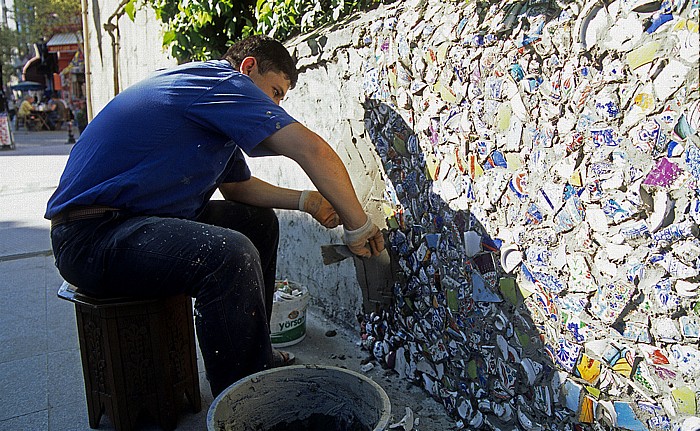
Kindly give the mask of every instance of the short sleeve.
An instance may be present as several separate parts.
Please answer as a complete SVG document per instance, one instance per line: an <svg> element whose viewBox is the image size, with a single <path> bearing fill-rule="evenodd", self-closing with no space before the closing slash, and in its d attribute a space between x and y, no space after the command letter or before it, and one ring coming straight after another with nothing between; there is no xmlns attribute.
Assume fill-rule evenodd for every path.
<svg viewBox="0 0 700 431"><path fill-rule="evenodd" d="M251 178L251 173L244 156L240 148L237 148L231 158L228 164L227 169L222 178L222 183L237 182L245 181Z"/></svg>
<svg viewBox="0 0 700 431"><path fill-rule="evenodd" d="M229 145L235 144L251 157L270 155L277 154L259 145L265 139L284 127L297 121L277 105L245 75L238 73L234 73L228 78L223 80L192 103L186 111L186 117L206 128L216 130L230 139Z"/></svg>

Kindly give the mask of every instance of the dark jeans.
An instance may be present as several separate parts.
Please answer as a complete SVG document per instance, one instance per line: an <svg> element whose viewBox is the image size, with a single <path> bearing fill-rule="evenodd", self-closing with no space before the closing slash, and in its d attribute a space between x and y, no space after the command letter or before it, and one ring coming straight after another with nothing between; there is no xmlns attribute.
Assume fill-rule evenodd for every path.
<svg viewBox="0 0 700 431"><path fill-rule="evenodd" d="M50 130L55 130L57 124L60 119L60 117L56 114L53 113L55 112L52 112L48 114L47 119L47 123L49 127Z"/></svg>
<svg viewBox="0 0 700 431"><path fill-rule="evenodd" d="M96 296L162 297L185 293L195 298L195 321L197 335L211 389L214 397L238 379L272 366L272 353L269 335L269 320L271 315L279 234L278 221L274 211L226 201L211 201L197 221L172 218L128 215L122 212L111 212L102 217L60 224L52 229L51 236L56 265L64 279L85 293Z"/></svg>

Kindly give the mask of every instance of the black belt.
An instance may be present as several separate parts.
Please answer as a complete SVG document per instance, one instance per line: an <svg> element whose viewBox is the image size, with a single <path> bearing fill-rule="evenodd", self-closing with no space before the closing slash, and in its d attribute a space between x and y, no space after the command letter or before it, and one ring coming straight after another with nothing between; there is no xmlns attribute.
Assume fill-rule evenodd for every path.
<svg viewBox="0 0 700 431"><path fill-rule="evenodd" d="M51 226L52 228L58 225L74 221L103 217L108 212L120 211L116 208L94 205L96 206L84 206L79 208L64 210L51 219Z"/></svg>

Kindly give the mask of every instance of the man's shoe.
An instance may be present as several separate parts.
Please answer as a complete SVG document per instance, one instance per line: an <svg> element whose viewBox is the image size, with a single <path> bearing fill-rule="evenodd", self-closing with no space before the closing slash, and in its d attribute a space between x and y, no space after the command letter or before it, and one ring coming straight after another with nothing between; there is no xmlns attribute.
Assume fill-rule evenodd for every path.
<svg viewBox="0 0 700 431"><path fill-rule="evenodd" d="M294 364L295 360L295 356L293 353L272 348L273 358L273 367L277 368L278 367L288 366Z"/></svg>

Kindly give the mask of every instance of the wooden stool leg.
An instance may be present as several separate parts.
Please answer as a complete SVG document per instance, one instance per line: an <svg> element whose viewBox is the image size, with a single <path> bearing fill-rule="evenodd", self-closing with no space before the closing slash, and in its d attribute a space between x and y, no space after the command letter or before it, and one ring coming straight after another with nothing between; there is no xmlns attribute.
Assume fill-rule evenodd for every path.
<svg viewBox="0 0 700 431"><path fill-rule="evenodd" d="M181 329L178 335L182 348L179 353L181 365L181 370L179 379L184 381L183 389L186 397L194 413L201 411L201 399L197 361L197 354L195 342L195 332L193 318L192 299L186 296L179 306L178 316L182 316L179 321Z"/></svg>
<svg viewBox="0 0 700 431"><path fill-rule="evenodd" d="M183 394L187 396L188 400L193 399L196 404L192 407L197 407L199 392L199 384L194 347L194 328L192 318L192 309L191 298L183 296L168 299L165 308L170 312L158 314L162 317L152 324L162 325L158 331L164 336L154 344L154 350L160 358L160 362L164 364L160 378L163 383L159 396L161 403L158 414L161 426L166 429L174 429L177 421L177 410L181 404ZM197 385L196 391L192 390L195 381Z"/></svg>
<svg viewBox="0 0 700 431"><path fill-rule="evenodd" d="M104 406L100 403L100 398L97 392L93 390L93 384L98 386L100 381L104 381L100 372L89 364L96 364L104 363L104 352L100 347L94 348L93 340L101 339L101 328L95 327L94 322L88 316L87 322L79 306L77 303L75 307L81 356L82 363L88 414L88 420L90 428L95 429L99 427L100 420L104 412ZM97 359L90 360L91 356ZM99 342L97 346L102 345ZM89 320L90 324L86 324Z"/></svg>

